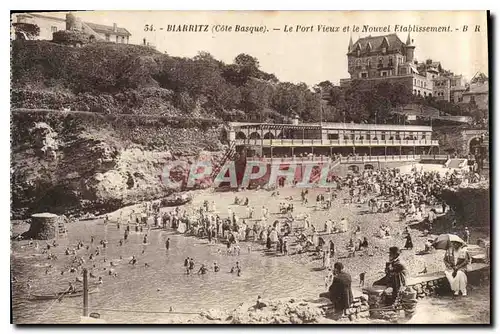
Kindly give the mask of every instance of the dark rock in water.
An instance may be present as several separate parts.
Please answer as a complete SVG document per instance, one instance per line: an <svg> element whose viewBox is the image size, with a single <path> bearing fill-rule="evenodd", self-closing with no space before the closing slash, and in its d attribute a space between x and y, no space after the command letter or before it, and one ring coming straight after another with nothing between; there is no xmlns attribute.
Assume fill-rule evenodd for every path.
<svg viewBox="0 0 500 334"><path fill-rule="evenodd" d="M60 217L54 214L48 213L39 213L31 216L30 229L22 235L25 238L29 238L41 240L46 240L55 239L58 227L58 223L60 219Z"/></svg>

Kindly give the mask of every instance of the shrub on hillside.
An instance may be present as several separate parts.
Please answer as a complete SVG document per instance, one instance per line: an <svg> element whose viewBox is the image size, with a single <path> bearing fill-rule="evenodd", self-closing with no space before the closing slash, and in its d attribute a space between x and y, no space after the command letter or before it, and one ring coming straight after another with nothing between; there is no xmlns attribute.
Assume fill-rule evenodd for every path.
<svg viewBox="0 0 500 334"><path fill-rule="evenodd" d="M53 41L60 44L69 45L82 45L86 44L90 42L90 35L82 31L64 30L60 30L53 33Z"/></svg>

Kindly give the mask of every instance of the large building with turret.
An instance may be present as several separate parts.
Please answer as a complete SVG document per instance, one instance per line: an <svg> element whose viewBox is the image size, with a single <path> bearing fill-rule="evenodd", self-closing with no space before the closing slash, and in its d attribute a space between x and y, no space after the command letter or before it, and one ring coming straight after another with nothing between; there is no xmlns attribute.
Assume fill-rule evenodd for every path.
<svg viewBox="0 0 500 334"><path fill-rule="evenodd" d="M408 87L413 94L423 96L433 96L437 99L459 102L462 92L465 88L462 77L445 70L441 67L441 63L429 59L424 62L419 62L414 58L415 48L414 42L409 32L405 43L395 34L376 36L370 36L359 38L355 43L350 37L347 55L350 78L339 80L342 87L349 86L354 80L363 84L357 87L368 89L379 83L384 82L400 83Z"/></svg>

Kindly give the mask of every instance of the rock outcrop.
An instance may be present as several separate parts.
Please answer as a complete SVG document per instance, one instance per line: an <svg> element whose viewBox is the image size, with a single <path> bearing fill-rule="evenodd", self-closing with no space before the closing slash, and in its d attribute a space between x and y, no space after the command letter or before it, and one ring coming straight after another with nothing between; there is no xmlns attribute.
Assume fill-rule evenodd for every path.
<svg viewBox="0 0 500 334"><path fill-rule="evenodd" d="M308 302L301 300L288 299L284 300L276 300L262 302L266 305L258 308L255 303L244 303L230 313L231 323L236 324L298 324L317 323L320 318L324 318L325 314L321 308Z"/></svg>
<svg viewBox="0 0 500 334"><path fill-rule="evenodd" d="M476 227L490 227L490 192L489 181L487 180L476 184L471 184L454 189L447 189L443 190L440 196L453 210L458 223L462 225Z"/></svg>
<svg viewBox="0 0 500 334"><path fill-rule="evenodd" d="M199 160L218 160L225 146L220 141L221 127L218 123L180 124L157 117L144 119L122 116L116 118L100 114L69 112L14 111L12 117L12 158L11 171L12 207L15 217L26 218L31 213L48 211L59 214L101 213L141 201L162 198L185 188L189 165ZM177 166L170 175L175 180L175 173L182 183L167 183L160 177L169 163Z"/></svg>

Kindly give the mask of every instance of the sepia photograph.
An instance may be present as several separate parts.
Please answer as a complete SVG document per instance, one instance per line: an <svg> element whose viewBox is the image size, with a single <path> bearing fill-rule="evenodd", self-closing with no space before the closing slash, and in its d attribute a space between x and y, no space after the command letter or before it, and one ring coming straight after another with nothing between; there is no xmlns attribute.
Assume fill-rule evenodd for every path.
<svg viewBox="0 0 500 334"><path fill-rule="evenodd" d="M487 11L45 11L10 11L10 299L12 324L245 324L392 325L443 324L492 325L490 248L491 228L490 191L490 153L489 44L491 17Z"/></svg>

